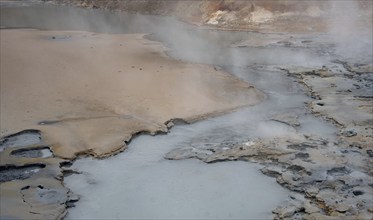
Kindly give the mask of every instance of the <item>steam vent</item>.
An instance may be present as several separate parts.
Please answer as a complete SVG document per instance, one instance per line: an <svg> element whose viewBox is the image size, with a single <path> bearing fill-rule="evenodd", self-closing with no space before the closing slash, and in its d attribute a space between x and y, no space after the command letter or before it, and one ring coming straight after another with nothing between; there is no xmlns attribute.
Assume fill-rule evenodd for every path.
<svg viewBox="0 0 373 220"><path fill-rule="evenodd" d="M373 219L373 2L369 0L283 0L135 0L0 0L0 219L311 219Z"/></svg>

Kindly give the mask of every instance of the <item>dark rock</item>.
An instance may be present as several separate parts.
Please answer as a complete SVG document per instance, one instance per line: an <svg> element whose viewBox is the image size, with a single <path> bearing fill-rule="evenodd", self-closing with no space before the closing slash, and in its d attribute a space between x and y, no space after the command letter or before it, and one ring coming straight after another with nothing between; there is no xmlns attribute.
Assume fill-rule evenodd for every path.
<svg viewBox="0 0 373 220"><path fill-rule="evenodd" d="M348 128L350 129L345 129L342 133L343 136L348 137L352 137L357 135L357 133L354 129Z"/></svg>
<svg viewBox="0 0 373 220"><path fill-rule="evenodd" d="M364 193L365 192L358 190L356 190L352 192L355 196L363 195Z"/></svg>

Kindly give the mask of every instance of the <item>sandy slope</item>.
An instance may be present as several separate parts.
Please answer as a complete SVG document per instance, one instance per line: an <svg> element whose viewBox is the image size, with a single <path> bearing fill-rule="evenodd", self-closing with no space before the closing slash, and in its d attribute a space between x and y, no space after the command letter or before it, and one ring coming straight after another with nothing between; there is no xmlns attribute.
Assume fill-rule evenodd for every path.
<svg viewBox="0 0 373 220"><path fill-rule="evenodd" d="M265 97L260 91L226 73L216 70L210 66L186 63L168 58L165 54L165 48L160 44L143 39L143 35L112 35L81 32L61 32L30 30L1 30L1 136L29 128L40 129L46 141L52 144L55 155L65 158L73 158L76 153L87 153L97 156L104 156L120 150L125 146L124 141L129 140L132 134L142 131L153 133L167 130L166 121L175 118L182 118L186 120L194 120L210 114L222 112L242 106L256 104Z"/></svg>

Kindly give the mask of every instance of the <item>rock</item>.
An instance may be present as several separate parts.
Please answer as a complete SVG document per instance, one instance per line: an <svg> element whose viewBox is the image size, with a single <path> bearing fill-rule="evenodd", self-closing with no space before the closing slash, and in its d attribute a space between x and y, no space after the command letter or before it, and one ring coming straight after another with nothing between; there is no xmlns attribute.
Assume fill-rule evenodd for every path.
<svg viewBox="0 0 373 220"><path fill-rule="evenodd" d="M300 209L294 206L289 206L280 208L274 210L273 213L278 215L279 218L282 219L290 217L294 215L294 214Z"/></svg>
<svg viewBox="0 0 373 220"><path fill-rule="evenodd" d="M357 135L357 133L355 129L351 128L346 128L346 129L342 131L342 135L346 137L352 137Z"/></svg>
<svg viewBox="0 0 373 220"><path fill-rule="evenodd" d="M196 158L202 160L206 160L209 156L213 154L213 152L209 150L199 149L193 147L191 148L181 148L175 149L171 151L164 156L165 159L174 160L178 160L192 158Z"/></svg>
<svg viewBox="0 0 373 220"><path fill-rule="evenodd" d="M299 191L299 185L303 184L300 182L298 182L299 178L300 177L294 174L294 173L290 171L287 171L283 173L277 178L277 182L283 185L284 185L290 189L295 191Z"/></svg>
<svg viewBox="0 0 373 220"><path fill-rule="evenodd" d="M309 197L314 197L319 193L319 189L316 187L311 186L311 187L306 189L306 195Z"/></svg>
<svg viewBox="0 0 373 220"><path fill-rule="evenodd" d="M303 205L306 213L313 214L311 213L316 213L320 212L320 209L316 206L310 203L310 201L306 200L308 201L305 201Z"/></svg>
<svg viewBox="0 0 373 220"><path fill-rule="evenodd" d="M268 176L273 177L277 177L283 173L283 169L277 166L267 166L269 167L265 167L260 169L262 173Z"/></svg>
<svg viewBox="0 0 373 220"><path fill-rule="evenodd" d="M305 201L305 199L303 195L299 193L292 192L289 196L291 199L301 201Z"/></svg>
<svg viewBox="0 0 373 220"><path fill-rule="evenodd" d="M336 211L343 213L347 212L350 208L350 206L346 204L342 203L335 205L334 208Z"/></svg>

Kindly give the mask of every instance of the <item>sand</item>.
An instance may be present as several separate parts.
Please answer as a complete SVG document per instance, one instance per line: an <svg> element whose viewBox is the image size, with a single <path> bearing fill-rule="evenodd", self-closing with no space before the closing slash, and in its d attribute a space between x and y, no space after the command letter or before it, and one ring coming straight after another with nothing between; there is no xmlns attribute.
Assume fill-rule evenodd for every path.
<svg viewBox="0 0 373 220"><path fill-rule="evenodd" d="M62 158L73 158L79 154L88 154L98 157L104 157L124 149L125 143L134 134L144 131L154 134L160 131L166 132L168 128L166 124L171 119L180 118L186 121L192 121L247 105L253 105L264 99L265 95L250 85L230 75L211 66L187 63L171 59L166 54L166 48L159 43L146 40L142 34L119 34L115 35L64 31L45 31L26 29L16 30L2 29L1 37L1 137L25 129L39 129L45 141L52 146L54 154Z"/></svg>

